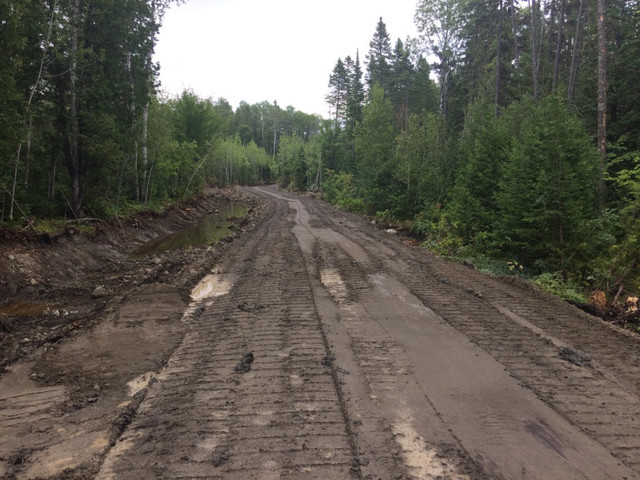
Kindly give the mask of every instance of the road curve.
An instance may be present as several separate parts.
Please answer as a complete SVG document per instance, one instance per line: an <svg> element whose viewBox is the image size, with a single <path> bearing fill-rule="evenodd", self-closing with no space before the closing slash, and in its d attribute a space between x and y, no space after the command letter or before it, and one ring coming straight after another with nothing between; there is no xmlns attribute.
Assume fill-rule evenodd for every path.
<svg viewBox="0 0 640 480"><path fill-rule="evenodd" d="M371 225L359 217L345 214L317 200L287 194L271 188L246 189L264 200L269 207L252 234L230 245L229 254L200 285L184 318L190 330L148 392L136 416L105 460L97 478L251 478L340 479L344 478L417 479L640 479L639 338L612 328L524 284L489 277L466 267L448 263Z"/></svg>

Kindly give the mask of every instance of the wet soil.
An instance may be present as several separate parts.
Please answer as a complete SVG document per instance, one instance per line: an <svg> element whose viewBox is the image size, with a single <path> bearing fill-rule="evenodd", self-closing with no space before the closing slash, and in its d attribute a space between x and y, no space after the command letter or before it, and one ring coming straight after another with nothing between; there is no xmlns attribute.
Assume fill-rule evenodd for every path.
<svg viewBox="0 0 640 480"><path fill-rule="evenodd" d="M233 189L211 189L205 191L202 197L167 208L163 213L144 213L131 220L97 224L95 234L82 234L71 226L55 238L3 231L0 244L0 478L90 478L105 454L134 416L145 389L182 339L186 328L181 320L189 302L191 290L211 269L227 246L249 229L262 208L256 198ZM137 249L153 246L177 233L196 229L204 223L209 227L206 238L197 237L196 244L133 255ZM223 222L215 219L229 212L243 216L227 215L229 219ZM222 229L225 236L211 240Z"/></svg>
<svg viewBox="0 0 640 480"><path fill-rule="evenodd" d="M446 262L356 215L346 214L316 199L291 195L272 188L208 190L202 198L130 221L99 226L96 234L88 237L70 229L54 239L13 235L0 238L0 294L6 311L0 317L0 479L156 478L437 479L640 478L640 342L637 335L617 328L543 293L524 280L489 277L462 265ZM187 230L231 201L248 206L247 217L235 219L230 234L214 244L187 246L142 256L129 254L150 240Z"/></svg>

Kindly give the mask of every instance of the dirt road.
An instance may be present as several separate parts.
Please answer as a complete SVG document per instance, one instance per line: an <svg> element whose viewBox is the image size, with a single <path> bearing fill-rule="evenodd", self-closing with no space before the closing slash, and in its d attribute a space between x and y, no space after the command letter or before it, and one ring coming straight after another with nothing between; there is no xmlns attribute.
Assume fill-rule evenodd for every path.
<svg viewBox="0 0 640 480"><path fill-rule="evenodd" d="M614 328L517 280L491 278L468 267L445 262L354 215L342 213L322 202L266 188L244 190L260 200L252 218L230 243L173 254L160 254L135 267L144 274L124 292L110 296L93 327L45 346L9 365L0 382L0 475L9 478L128 478L465 479L640 479L640 343L637 336ZM104 280L104 268L93 281Z"/></svg>

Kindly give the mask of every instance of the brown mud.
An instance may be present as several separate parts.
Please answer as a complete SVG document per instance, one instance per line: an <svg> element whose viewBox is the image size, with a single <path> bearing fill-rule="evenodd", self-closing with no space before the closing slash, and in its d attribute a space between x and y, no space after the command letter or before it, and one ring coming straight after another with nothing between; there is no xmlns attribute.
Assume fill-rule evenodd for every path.
<svg viewBox="0 0 640 480"><path fill-rule="evenodd" d="M637 335L616 328L546 294L522 280L490 277L467 267L446 262L358 216L347 214L315 199L264 188L208 190L202 198L126 222L98 226L96 235L80 235L71 228L57 238L2 237L0 261L0 367L0 479L94 479L148 478L445 479L640 478L640 342ZM195 245L138 257L129 254L153 238L184 230L230 201L246 204L248 216L234 220L230 235L211 245Z"/></svg>
<svg viewBox="0 0 640 480"><path fill-rule="evenodd" d="M201 197L168 208L162 213L147 212L132 219L97 224L93 234L82 234L72 225L55 237L31 235L27 232L3 231L0 238L0 478L48 478L53 471L61 478L89 478L110 445L114 443L134 415L144 389L167 360L184 335L185 327L180 321L190 300L189 295L194 285L211 270L227 245L243 234L260 213L261 207L254 197L233 189L225 190L210 188ZM224 239L214 244L195 245L147 255L131 255L135 250L156 240L193 227L202 219L234 205L246 205L247 217L229 219Z"/></svg>

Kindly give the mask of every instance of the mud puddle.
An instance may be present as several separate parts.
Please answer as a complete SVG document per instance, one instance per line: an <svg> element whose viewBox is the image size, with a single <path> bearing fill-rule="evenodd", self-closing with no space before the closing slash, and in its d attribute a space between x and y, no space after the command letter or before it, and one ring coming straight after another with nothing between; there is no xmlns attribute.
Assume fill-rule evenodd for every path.
<svg viewBox="0 0 640 480"><path fill-rule="evenodd" d="M74 310L70 310L46 303L33 302L22 300L16 300L14 301L0 305L0 315L9 315L38 316L42 315L45 316L66 316L72 314L79 313Z"/></svg>
<svg viewBox="0 0 640 480"><path fill-rule="evenodd" d="M238 203L231 202L219 206L214 213L205 217L194 226L175 233L158 237L146 243L139 247L131 253L132 257L137 258L157 254L184 247L206 245L214 243L221 240L232 232L235 226L234 222L238 219L244 218L248 214L248 209L245 205Z"/></svg>

